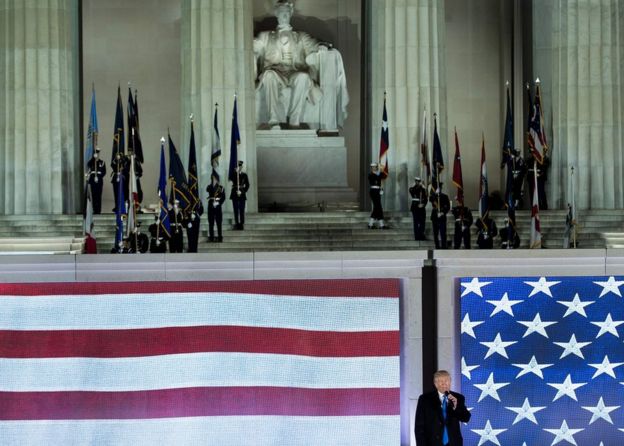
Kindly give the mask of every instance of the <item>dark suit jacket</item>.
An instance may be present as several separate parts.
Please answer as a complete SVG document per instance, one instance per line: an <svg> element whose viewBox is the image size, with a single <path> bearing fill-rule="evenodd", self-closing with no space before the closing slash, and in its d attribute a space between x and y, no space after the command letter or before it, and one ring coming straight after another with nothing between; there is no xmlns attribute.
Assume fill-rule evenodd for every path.
<svg viewBox="0 0 624 446"><path fill-rule="evenodd" d="M441 402L437 391L422 394L419 398L416 412L415 427L415 432L416 442L418 446L442 446L442 441L444 421L443 420ZM460 422L468 422L471 415L465 405L465 397L459 393L450 392L457 400L457 406L454 410L450 400L447 407L447 416L446 423L449 440L448 446L463 446L463 440L460 429Z"/></svg>

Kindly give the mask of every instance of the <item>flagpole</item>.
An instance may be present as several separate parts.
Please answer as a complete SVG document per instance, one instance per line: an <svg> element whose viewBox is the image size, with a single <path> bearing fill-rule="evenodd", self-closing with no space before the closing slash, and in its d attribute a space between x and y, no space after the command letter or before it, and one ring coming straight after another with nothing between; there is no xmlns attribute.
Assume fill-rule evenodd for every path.
<svg viewBox="0 0 624 446"><path fill-rule="evenodd" d="M571 192L572 200L571 198L572 208L572 222L571 220L573 235L573 248L576 248L577 246L576 214L575 205L575 185L574 166L571 166L571 186L572 190Z"/></svg>

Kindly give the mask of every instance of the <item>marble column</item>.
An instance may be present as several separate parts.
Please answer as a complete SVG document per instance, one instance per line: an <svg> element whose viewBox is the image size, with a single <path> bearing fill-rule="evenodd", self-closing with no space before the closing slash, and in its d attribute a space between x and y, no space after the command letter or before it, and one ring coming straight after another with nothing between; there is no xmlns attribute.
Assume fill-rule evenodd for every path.
<svg viewBox="0 0 624 446"><path fill-rule="evenodd" d="M571 195L570 167L575 166L576 202L578 209L624 208L624 73L624 3L620 0L533 0L534 73L542 78L547 129L550 138L552 167L549 178L548 193L552 208L564 208Z"/></svg>
<svg viewBox="0 0 624 446"><path fill-rule="evenodd" d="M181 27L182 51L182 90L183 140L188 141L189 126L188 115L194 114L196 125L196 140L202 192L210 180L211 166L210 162L214 107L215 103L219 104L219 127L222 153L220 167L222 182L226 183L230 152L230 136L234 95L238 98L238 122L240 131L241 143L238 147L238 159L243 160L252 185L248 195L248 211L257 212L257 190L255 132L255 96L253 80L253 4L246 0L183 0Z"/></svg>
<svg viewBox="0 0 624 446"><path fill-rule="evenodd" d="M371 29L367 30L370 41L370 77L369 96L371 118L369 159L377 161L379 153L379 144L384 90L387 94L387 105L390 133L389 165L390 175L385 184L385 209L403 211L409 209L408 190L414 176L420 173L420 153L421 123L424 108L428 111L428 142L432 144L433 112L438 114L438 125L447 164L448 160L447 141L447 119L445 61L445 17L443 0L370 0L368 4Z"/></svg>
<svg viewBox="0 0 624 446"><path fill-rule="evenodd" d="M0 183L2 190L0 197L0 214L13 214L73 213L81 209L81 158L77 140L78 131L76 107L78 88L77 76L78 70L77 21L78 7L77 0L0 0L0 99Z"/></svg>

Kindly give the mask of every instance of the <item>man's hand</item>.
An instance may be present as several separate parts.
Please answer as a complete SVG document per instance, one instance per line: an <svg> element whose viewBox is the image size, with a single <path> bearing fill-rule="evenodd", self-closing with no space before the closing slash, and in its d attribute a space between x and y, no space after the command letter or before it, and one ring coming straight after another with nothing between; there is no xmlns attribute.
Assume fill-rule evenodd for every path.
<svg viewBox="0 0 624 446"><path fill-rule="evenodd" d="M450 392L448 395L448 399L451 403L452 404L452 408L455 409L457 406L457 398L455 397Z"/></svg>

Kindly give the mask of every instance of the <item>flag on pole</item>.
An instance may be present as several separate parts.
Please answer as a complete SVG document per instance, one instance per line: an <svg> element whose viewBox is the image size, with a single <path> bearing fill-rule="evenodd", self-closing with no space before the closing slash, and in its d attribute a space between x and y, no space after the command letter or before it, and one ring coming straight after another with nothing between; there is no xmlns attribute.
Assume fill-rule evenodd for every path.
<svg viewBox="0 0 624 446"><path fill-rule="evenodd" d="M221 154L221 149L220 136L218 128L218 104L215 104L215 109L213 122L212 139L212 148L211 159L212 173L220 182L220 176L218 172L219 168L219 161Z"/></svg>
<svg viewBox="0 0 624 446"><path fill-rule="evenodd" d="M94 217L92 199L92 193L91 189L90 184L87 183L85 189L85 203L83 215L84 223L84 231L85 235L88 234L93 235L93 231L92 229Z"/></svg>
<svg viewBox="0 0 624 446"><path fill-rule="evenodd" d="M532 203L531 216L531 229L530 248L541 248L542 244L541 237L541 230L539 214L539 203L537 181L537 175L534 175L534 183Z"/></svg>
<svg viewBox="0 0 624 446"><path fill-rule="evenodd" d="M444 162L443 158L441 145L438 133L437 126L437 116L438 115L434 114L434 124L433 147L433 155L432 159L433 163L432 186L435 190L439 189L440 174L444 169Z"/></svg>
<svg viewBox="0 0 624 446"><path fill-rule="evenodd" d="M88 168L87 164L89 160L93 157L97 143L98 135L99 131L97 114L96 105L96 98L94 86L92 86L92 93L90 115L87 136L84 159L84 164L85 172L88 172Z"/></svg>
<svg viewBox="0 0 624 446"><path fill-rule="evenodd" d="M387 112L386 103L386 95L384 92L384 97L382 119L380 142L379 156L379 160L378 162L381 174L381 178L384 179L388 177L389 173L388 161L389 139L389 132Z"/></svg>
<svg viewBox="0 0 624 446"><path fill-rule="evenodd" d="M505 128L503 145L502 152L501 168L505 167L508 163L512 161L513 157L514 144L513 125L512 108L511 110L510 93L509 87L508 85L506 91L507 99L507 103L505 123Z"/></svg>
<svg viewBox="0 0 624 446"><path fill-rule="evenodd" d="M125 153L124 125L123 116L123 111L121 95L120 91L120 87L118 87L118 94L116 107L114 133L111 162L111 166L115 165L117 154L118 152Z"/></svg>
<svg viewBox="0 0 624 446"><path fill-rule="evenodd" d="M463 206L464 200L463 181L461 161L460 150L456 128L454 133L455 139L455 154L453 167L452 180L457 189L457 193L455 199Z"/></svg>
<svg viewBox="0 0 624 446"><path fill-rule="evenodd" d="M171 194L169 198L172 204L175 200L179 200L180 209L184 212L188 212L191 206L191 195L184 167L179 155L170 135L168 133L169 153L169 178L171 182Z"/></svg>
<svg viewBox="0 0 624 446"><path fill-rule="evenodd" d="M124 228L123 219L126 215L125 187L124 185L125 179L123 175L120 175L118 184L117 182L119 200L116 209L116 223L115 244L115 248L117 252L121 252L123 247Z"/></svg>
<svg viewBox="0 0 624 446"><path fill-rule="evenodd" d="M528 136L528 143L530 152L534 159L541 165L548 150L548 146L544 126L544 121L541 102L541 97L539 79L537 81L535 97L530 117Z"/></svg>
<svg viewBox="0 0 624 446"><path fill-rule="evenodd" d="M167 178L165 155L164 149L165 139L161 137L160 169L158 186L159 206L159 219L158 221L160 226L159 230L164 232L168 238L171 236L171 231L168 211L167 206L168 201L166 192Z"/></svg>
<svg viewBox="0 0 624 446"><path fill-rule="evenodd" d="M194 127L192 116L191 117L191 132L189 148L188 177L188 181L191 205L190 211L195 212L199 214L203 214L203 207L200 199L199 190L198 171L197 166Z"/></svg>
<svg viewBox="0 0 624 446"><path fill-rule="evenodd" d="M488 184L487 169L484 136L482 136L481 158L480 171L480 177L479 200L479 215L483 221L489 213L489 197Z"/></svg>
<svg viewBox="0 0 624 446"><path fill-rule="evenodd" d="M236 170L238 166L238 146L241 142L237 116L237 98L235 94L234 99L234 104L233 109L231 130L230 145L230 155L228 175L228 179L233 182L236 181Z"/></svg>
<svg viewBox="0 0 624 446"><path fill-rule="evenodd" d="M129 192L127 213L126 236L129 237L133 234L136 228L136 212L138 205L138 195L136 185L135 156L133 153L130 157L130 167L128 188Z"/></svg>
<svg viewBox="0 0 624 446"><path fill-rule="evenodd" d="M423 116L421 132L421 143L420 148L421 152L420 155L421 165L420 176L423 183L426 191L430 190L429 189L429 185L431 180L431 167L430 163L427 136L427 129L426 110L423 111Z"/></svg>
<svg viewBox="0 0 624 446"><path fill-rule="evenodd" d="M142 165L144 162L144 158L140 133L139 113L138 100L138 90L135 89L133 104L134 118L135 132L134 151L137 159Z"/></svg>

